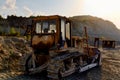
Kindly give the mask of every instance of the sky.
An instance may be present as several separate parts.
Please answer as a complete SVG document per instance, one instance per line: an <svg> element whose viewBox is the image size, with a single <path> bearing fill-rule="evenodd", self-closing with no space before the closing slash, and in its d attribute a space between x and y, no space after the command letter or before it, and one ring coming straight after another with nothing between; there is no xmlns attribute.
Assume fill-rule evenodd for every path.
<svg viewBox="0 0 120 80"><path fill-rule="evenodd" d="M89 15L99 17L112 22L116 25L116 27L120 29L120 0L0 0L0 14L1 16L6 18L8 14L9 15L24 16L28 17L34 15L34 16L41 15L58 15L70 17L80 15Z"/></svg>

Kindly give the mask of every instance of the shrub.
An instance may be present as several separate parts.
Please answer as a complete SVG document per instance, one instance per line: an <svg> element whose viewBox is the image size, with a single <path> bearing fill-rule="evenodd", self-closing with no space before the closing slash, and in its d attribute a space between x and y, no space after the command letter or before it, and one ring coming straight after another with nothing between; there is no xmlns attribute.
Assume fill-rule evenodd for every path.
<svg viewBox="0 0 120 80"><path fill-rule="evenodd" d="M15 34L16 32L15 28L13 27L11 27L10 32L10 34Z"/></svg>
<svg viewBox="0 0 120 80"><path fill-rule="evenodd" d="M17 32L14 27L11 27L10 32L10 34L8 35L13 36L20 36L20 32Z"/></svg>

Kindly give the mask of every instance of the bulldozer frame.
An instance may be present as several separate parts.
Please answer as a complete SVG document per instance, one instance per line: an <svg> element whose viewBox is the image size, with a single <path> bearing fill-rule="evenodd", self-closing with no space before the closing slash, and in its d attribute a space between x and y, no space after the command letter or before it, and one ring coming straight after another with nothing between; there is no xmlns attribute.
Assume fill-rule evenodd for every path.
<svg viewBox="0 0 120 80"><path fill-rule="evenodd" d="M75 72L82 72L87 70L96 66L100 66L101 64L101 53L98 49L98 48L91 46L90 47L88 43L88 39L87 30L85 26L85 35L86 33L85 39L80 37L81 36L72 36L71 29L72 25L72 21L65 17L60 16L56 15L52 15L54 16L41 16L37 18L33 18L31 28L26 28L31 30L27 30L26 31L27 34L27 31L30 31L31 39L31 46L33 49L33 53L32 53L27 57L25 66L26 72L30 74L38 72L43 72L41 71L46 70L47 72L47 76L50 78L56 79L60 79L69 75L70 75ZM83 43L86 42L85 44Z"/></svg>

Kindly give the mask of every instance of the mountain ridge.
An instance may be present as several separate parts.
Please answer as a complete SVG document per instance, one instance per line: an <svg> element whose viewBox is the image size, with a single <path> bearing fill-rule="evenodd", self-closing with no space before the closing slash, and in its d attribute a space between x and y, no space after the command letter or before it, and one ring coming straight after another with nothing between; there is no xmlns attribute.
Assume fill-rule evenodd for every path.
<svg viewBox="0 0 120 80"><path fill-rule="evenodd" d="M72 26L75 26L73 27L72 27L72 31L73 35L83 36L82 35L84 26L85 27L87 27L87 31L89 36L96 37L103 37L108 39L117 40L115 41L120 41L120 30L116 27L117 26L110 21L106 20L105 20L101 18L96 17L88 15L85 15L81 16L77 16L69 17L69 18L72 22Z"/></svg>

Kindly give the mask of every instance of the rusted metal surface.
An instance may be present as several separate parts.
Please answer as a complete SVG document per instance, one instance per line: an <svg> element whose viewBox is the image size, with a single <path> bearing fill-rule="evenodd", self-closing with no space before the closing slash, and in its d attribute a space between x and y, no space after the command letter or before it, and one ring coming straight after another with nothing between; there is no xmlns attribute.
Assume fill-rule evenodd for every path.
<svg viewBox="0 0 120 80"><path fill-rule="evenodd" d="M55 41L55 39L54 35L35 35L34 37L33 35L32 41L32 45L33 49L48 49L52 47Z"/></svg>
<svg viewBox="0 0 120 80"><path fill-rule="evenodd" d="M89 57L91 57L95 56L96 52L94 51L98 49L97 48L92 46L88 46L90 47L85 47L84 46L83 51L86 55L88 52L88 48L89 50Z"/></svg>

